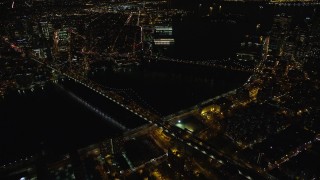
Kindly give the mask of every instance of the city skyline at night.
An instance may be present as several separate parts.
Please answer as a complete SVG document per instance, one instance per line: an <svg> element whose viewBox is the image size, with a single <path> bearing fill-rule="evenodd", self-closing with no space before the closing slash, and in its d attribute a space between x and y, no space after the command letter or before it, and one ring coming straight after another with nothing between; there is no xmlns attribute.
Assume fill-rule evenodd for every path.
<svg viewBox="0 0 320 180"><path fill-rule="evenodd" d="M153 0L136 1L124 0L12 0L0 2L0 118L0 179L34 180L39 179L78 179L83 180L132 179L320 179L320 106L319 102L320 38L320 16L318 0L272 0L268 1L250 0L246 1L230 0L220 1L198 0L167 0L163 1Z"/></svg>

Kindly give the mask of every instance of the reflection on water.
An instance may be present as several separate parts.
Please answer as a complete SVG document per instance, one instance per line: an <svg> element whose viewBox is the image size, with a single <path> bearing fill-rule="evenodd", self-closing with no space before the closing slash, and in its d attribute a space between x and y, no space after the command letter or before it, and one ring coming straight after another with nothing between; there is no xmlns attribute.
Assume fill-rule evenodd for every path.
<svg viewBox="0 0 320 180"><path fill-rule="evenodd" d="M12 91L0 104L1 123L0 130L0 164L11 162L27 156L33 155L42 149L46 150L48 154L55 155L67 152L73 149L86 146L107 137L113 136L120 132L120 130L103 121L93 113L75 101L63 91L51 86L46 86L45 91L38 89L32 93L29 91L23 95L19 95Z"/></svg>

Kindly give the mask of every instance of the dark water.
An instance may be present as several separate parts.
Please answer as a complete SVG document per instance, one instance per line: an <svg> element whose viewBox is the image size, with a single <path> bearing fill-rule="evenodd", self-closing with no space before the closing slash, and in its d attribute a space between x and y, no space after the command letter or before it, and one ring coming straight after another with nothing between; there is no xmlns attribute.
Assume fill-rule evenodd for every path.
<svg viewBox="0 0 320 180"><path fill-rule="evenodd" d="M294 20L292 24L293 28L298 22L304 22L307 17L314 17L319 8L314 6L298 6L282 7L274 5L270 5L264 2L215 2L208 0L173 0L172 3L173 7L185 9L189 10L190 14L185 16L177 17L173 18L173 37L176 43L165 51L166 55L185 59L202 60L206 58L224 58L233 57L238 51L240 47L240 43L245 39L246 35L255 36L268 35L269 33L275 16L281 14L285 14L292 17ZM258 24L261 25L259 29L256 28ZM209 11L210 7L212 8L212 12Z"/></svg>
<svg viewBox="0 0 320 180"><path fill-rule="evenodd" d="M187 59L202 60L206 58L226 58L233 57L240 47L240 43L244 40L246 35L255 36L265 35L271 26L273 18L273 9L270 7L259 8L261 4L256 3L252 4L248 3L227 3L207 1L193 1L188 5L189 1L183 2L179 0L175 0L174 2L181 8L189 9L191 13L188 15L173 18L173 36L175 40L175 44L166 50L165 55ZM261 27L258 31L256 27L259 23ZM210 6L212 10L210 13Z"/></svg>
<svg viewBox="0 0 320 180"><path fill-rule="evenodd" d="M203 101L229 91L242 85L248 78L250 74L242 72L237 72L200 66L194 66L163 62L159 62L155 63L149 63L144 65L120 72L116 72L109 70L104 71L100 70L90 75L92 79L104 85L119 88L132 88L140 98L163 115L167 115L192 106Z"/></svg>
<svg viewBox="0 0 320 180"><path fill-rule="evenodd" d="M58 155L61 153L65 153L71 150L86 146L93 143L120 133L120 130L112 126L78 103L64 92L52 86L47 86L43 92L40 88L33 93L28 92L24 95L18 95L12 91L4 100L0 102L0 164L11 162L27 156L33 155L43 149L50 155Z"/></svg>

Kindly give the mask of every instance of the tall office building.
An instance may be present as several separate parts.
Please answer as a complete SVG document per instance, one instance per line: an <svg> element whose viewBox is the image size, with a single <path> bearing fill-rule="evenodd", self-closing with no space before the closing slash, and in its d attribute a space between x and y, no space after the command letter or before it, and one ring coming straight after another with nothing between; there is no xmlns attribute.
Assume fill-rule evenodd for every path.
<svg viewBox="0 0 320 180"><path fill-rule="evenodd" d="M53 27L51 23L45 21L41 21L43 22L40 22L40 25L41 31L44 37L48 40L51 38L53 31Z"/></svg>
<svg viewBox="0 0 320 180"><path fill-rule="evenodd" d="M157 45L162 46L166 46L174 44L174 38L172 37L172 33L173 31L172 26L155 26L155 33L154 44Z"/></svg>
<svg viewBox="0 0 320 180"><path fill-rule="evenodd" d="M61 27L63 28L58 29L53 32L53 51L55 55L56 55L61 52L67 52L69 50L70 42L70 34L67 29L66 27Z"/></svg>

